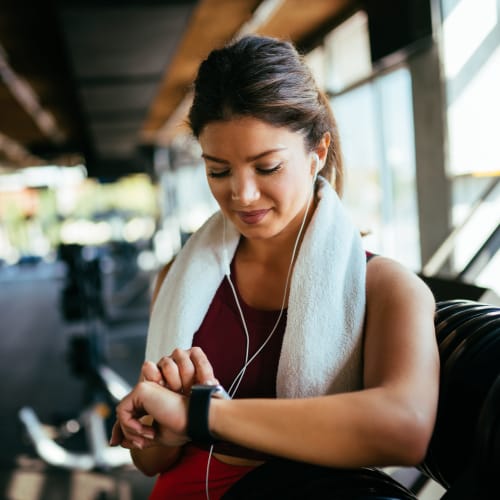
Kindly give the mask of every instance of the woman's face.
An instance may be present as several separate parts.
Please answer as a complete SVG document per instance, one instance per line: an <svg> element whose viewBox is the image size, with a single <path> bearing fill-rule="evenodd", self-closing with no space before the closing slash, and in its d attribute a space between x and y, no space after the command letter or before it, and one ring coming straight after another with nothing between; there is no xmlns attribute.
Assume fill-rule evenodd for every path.
<svg viewBox="0 0 500 500"><path fill-rule="evenodd" d="M242 235L248 238L261 239L271 238L288 230L296 232L300 224L313 188L313 176L316 165L313 156L306 151L303 136L284 127L277 127L252 117L243 117L224 121L211 122L205 126L200 135L199 140L203 153L209 186L223 213L231 220Z"/></svg>

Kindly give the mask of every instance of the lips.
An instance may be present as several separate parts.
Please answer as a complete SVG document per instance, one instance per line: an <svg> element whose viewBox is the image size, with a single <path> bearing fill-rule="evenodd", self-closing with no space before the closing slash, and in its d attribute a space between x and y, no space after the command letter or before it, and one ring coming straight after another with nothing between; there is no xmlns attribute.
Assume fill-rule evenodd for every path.
<svg viewBox="0 0 500 500"><path fill-rule="evenodd" d="M237 211L237 214L241 221L247 224L251 225L256 224L263 220L263 219L270 210L271 209L261 209L263 210L243 211Z"/></svg>

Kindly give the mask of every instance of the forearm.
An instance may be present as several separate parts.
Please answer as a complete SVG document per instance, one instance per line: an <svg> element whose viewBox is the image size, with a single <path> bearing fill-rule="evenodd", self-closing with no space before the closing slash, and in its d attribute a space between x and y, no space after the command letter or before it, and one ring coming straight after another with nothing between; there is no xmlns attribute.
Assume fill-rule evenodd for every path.
<svg viewBox="0 0 500 500"><path fill-rule="evenodd" d="M420 461L428 443L432 426L428 418L402 402L389 391L382 388L377 388L353 393L306 399L275 400L255 399L223 401L214 400L210 410L209 423L212 433L219 438L268 453L296 460L336 467L353 467L373 465L410 465Z"/></svg>
<svg viewBox="0 0 500 500"><path fill-rule="evenodd" d="M148 476L153 476L169 469L178 460L182 448L180 447L155 446L145 449L131 449L131 456L134 464L142 473Z"/></svg>

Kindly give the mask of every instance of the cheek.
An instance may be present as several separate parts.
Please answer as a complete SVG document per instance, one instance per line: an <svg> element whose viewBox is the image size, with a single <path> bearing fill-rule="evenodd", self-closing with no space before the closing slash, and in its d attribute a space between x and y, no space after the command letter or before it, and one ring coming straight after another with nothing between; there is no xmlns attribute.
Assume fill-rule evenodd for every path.
<svg viewBox="0 0 500 500"><path fill-rule="evenodd" d="M212 180L208 179L208 185L211 192L213 196L219 204L223 203L226 196L226 191L228 190L224 187L224 183L220 182L215 182Z"/></svg>
<svg viewBox="0 0 500 500"><path fill-rule="evenodd" d="M271 197L281 206L284 204L290 203L289 195L290 191L290 186L286 183L281 182L273 186L271 190L268 190L266 194L267 194Z"/></svg>
<svg viewBox="0 0 500 500"><path fill-rule="evenodd" d="M285 179L274 187L273 191L275 196L279 198L281 202L288 206L294 206L297 204L302 204L304 200L307 196L310 190L310 186L312 185L312 180L307 175L299 174L298 173Z"/></svg>

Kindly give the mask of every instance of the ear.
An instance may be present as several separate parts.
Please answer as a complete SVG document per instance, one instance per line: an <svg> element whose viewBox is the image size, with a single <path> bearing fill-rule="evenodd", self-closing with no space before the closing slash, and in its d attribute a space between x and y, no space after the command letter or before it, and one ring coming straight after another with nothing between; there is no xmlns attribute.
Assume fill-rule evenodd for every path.
<svg viewBox="0 0 500 500"><path fill-rule="evenodd" d="M312 155L314 160L313 175L313 181L315 182L320 170L321 170L321 163L318 154L315 152L313 152Z"/></svg>
<svg viewBox="0 0 500 500"><path fill-rule="evenodd" d="M326 132L318 144L316 148L316 152L318 155L320 159L322 166L325 163L331 141L331 136L329 132Z"/></svg>
<svg viewBox="0 0 500 500"><path fill-rule="evenodd" d="M325 164L331 140L331 136L329 132L326 132L321 139L313 151L318 155L320 165L319 170L321 170ZM315 163L314 165L313 169L315 167Z"/></svg>

